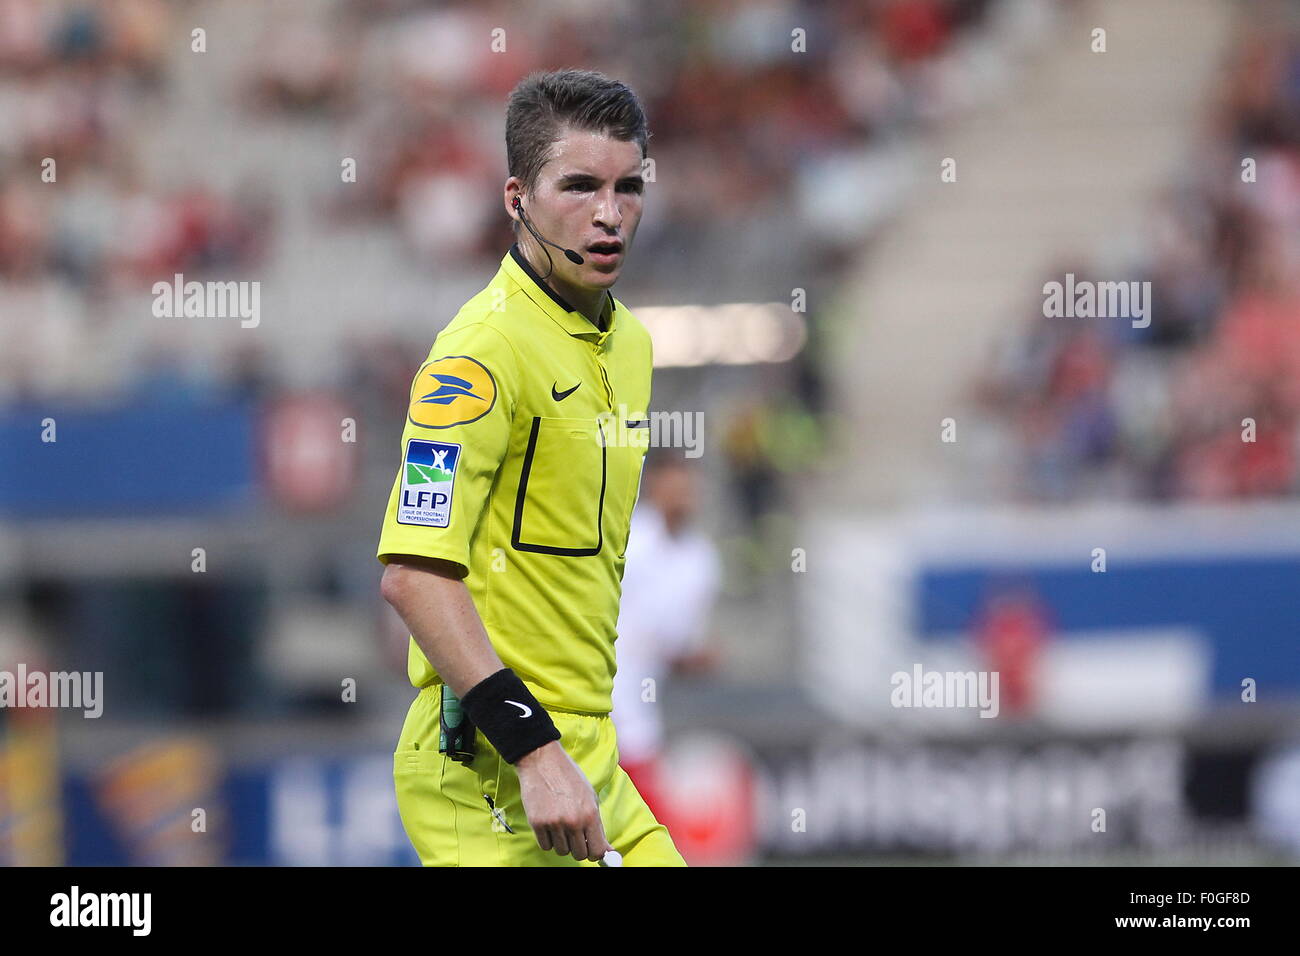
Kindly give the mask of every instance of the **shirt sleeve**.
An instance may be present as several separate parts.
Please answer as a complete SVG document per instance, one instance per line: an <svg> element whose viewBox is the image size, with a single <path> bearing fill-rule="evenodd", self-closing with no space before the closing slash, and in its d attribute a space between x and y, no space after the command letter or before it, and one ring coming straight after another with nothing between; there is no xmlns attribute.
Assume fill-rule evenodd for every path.
<svg viewBox="0 0 1300 956"><path fill-rule="evenodd" d="M439 335L428 358L413 379L400 449L401 461L390 495L376 555L385 566L393 555L407 554L451 561L469 571L471 544L476 528L486 512L495 475L509 448L518 377L516 355L503 334L484 323L477 323Z"/></svg>

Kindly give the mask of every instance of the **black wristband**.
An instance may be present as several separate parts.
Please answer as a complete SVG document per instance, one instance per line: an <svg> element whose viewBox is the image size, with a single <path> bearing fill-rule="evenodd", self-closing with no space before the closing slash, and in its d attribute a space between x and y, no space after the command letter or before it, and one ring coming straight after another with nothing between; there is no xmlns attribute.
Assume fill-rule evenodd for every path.
<svg viewBox="0 0 1300 956"><path fill-rule="evenodd" d="M561 739L561 735L548 714L518 676L509 668L504 668L475 685L461 700L462 709L507 762L513 764L527 754L552 741Z"/></svg>

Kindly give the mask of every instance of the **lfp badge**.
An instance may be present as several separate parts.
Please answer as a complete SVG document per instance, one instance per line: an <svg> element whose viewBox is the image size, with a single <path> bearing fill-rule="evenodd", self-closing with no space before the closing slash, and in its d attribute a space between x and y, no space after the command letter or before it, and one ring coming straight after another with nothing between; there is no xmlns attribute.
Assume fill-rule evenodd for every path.
<svg viewBox="0 0 1300 956"><path fill-rule="evenodd" d="M460 444L416 439L410 439L407 444L397 516L397 523L402 524L446 528L450 522L453 485L461 448Z"/></svg>

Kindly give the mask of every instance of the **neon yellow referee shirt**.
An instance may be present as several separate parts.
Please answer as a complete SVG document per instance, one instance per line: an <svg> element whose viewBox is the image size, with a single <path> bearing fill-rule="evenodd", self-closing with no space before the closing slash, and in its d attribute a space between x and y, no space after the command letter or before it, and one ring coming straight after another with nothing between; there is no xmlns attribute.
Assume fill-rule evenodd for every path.
<svg viewBox="0 0 1300 956"><path fill-rule="evenodd" d="M546 286L514 245L489 285L467 302L436 339L426 361L414 378L401 446L402 463L392 489L377 551L381 563L403 553L452 561L469 570L465 581L496 652L548 709L600 714L611 711L617 618L629 528L647 445L652 368L652 342L644 326L608 292L601 330ZM416 688L441 681L413 638L409 645L408 676Z"/></svg>

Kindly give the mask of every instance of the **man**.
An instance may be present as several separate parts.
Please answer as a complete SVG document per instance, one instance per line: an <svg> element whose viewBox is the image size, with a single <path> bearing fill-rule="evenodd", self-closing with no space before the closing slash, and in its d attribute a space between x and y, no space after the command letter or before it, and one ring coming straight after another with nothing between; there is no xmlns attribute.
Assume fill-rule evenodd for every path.
<svg viewBox="0 0 1300 956"><path fill-rule="evenodd" d="M402 442L403 462L391 494L377 553L385 568L381 592L410 628L408 675L420 692L411 706L394 755L398 806L408 834L425 865L596 865L613 849L626 865L685 865L669 837L620 767L610 711L619 597L631 515L638 493L651 384L651 343L645 328L611 295L643 214L643 164L649 136L643 111L632 90L595 72L569 70L529 76L510 94L505 131L509 172L503 199L517 238L493 280L442 331L414 381Z"/></svg>
<svg viewBox="0 0 1300 956"><path fill-rule="evenodd" d="M716 669L717 651L707 642L709 620L720 583L720 564L715 546L691 524L698 502L695 472L683 458L667 456L647 461L644 499L637 509L628 550L618 628L618 670L615 678L612 716L616 726L621 765L659 820L668 822L659 768L663 734L659 708L662 679L669 673L702 674Z"/></svg>

